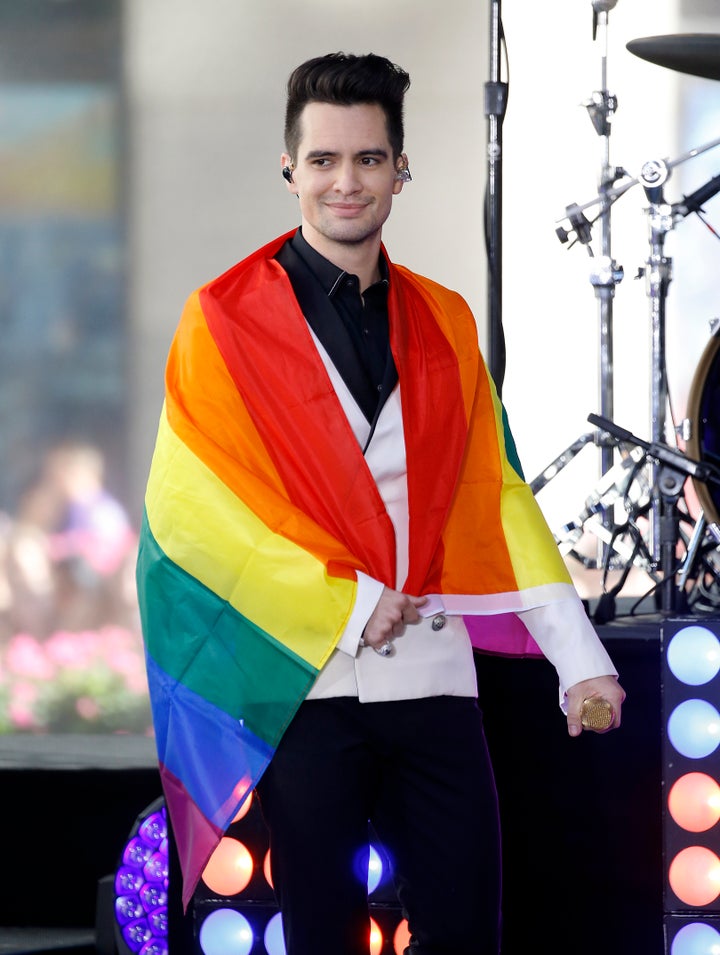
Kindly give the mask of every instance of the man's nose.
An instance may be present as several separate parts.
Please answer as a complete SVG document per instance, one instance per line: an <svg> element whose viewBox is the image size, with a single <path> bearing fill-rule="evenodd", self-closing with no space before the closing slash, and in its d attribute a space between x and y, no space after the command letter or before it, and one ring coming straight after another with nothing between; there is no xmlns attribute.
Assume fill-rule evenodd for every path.
<svg viewBox="0 0 720 955"><path fill-rule="evenodd" d="M344 194L349 194L358 191L362 188L356 164L352 162L338 164L337 173L335 179L335 188Z"/></svg>

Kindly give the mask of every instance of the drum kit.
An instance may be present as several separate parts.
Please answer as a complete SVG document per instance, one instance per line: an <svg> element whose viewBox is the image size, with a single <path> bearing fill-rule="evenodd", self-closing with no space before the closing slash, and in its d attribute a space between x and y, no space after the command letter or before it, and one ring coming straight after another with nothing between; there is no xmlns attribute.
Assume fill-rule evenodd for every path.
<svg viewBox="0 0 720 955"><path fill-rule="evenodd" d="M599 309L600 345L600 414L587 417L595 429L581 435L529 483L536 494L586 446L595 445L601 456L601 478L587 497L579 515L554 533L561 552L591 569L602 570L603 590L595 611L596 622L603 623L615 617L615 599L625 585L631 568L638 567L648 576L648 589L634 605L651 598L654 611L664 614L720 613L720 323L716 320L692 382L685 421L668 436L665 418L669 400L665 363L665 302L671 278L671 261L664 254L664 237L683 218L693 212L703 219L703 205L720 191L720 174L677 203L667 202L663 189L674 167L720 144L720 137L673 159L648 161L636 178L609 163L609 134L617 100L606 88L608 14L618 0L593 0L593 39L600 29L605 40L602 61L602 87L584 104L602 144L602 162L598 193L589 203L569 205L555 227L560 242L591 246L593 226L598 225L600 255L589 249L593 264L591 279ZM649 253L643 270L650 310L652 350L650 440L639 438L613 422L612 312L614 289L624 274L612 258L610 218L613 202L637 184L645 190ZM625 44L629 52L653 64L698 77L720 80L720 34L679 34L641 38ZM581 547L589 535L596 544L591 557ZM619 571L619 579L609 588L609 571ZM599 210L592 222L585 212L594 206Z"/></svg>

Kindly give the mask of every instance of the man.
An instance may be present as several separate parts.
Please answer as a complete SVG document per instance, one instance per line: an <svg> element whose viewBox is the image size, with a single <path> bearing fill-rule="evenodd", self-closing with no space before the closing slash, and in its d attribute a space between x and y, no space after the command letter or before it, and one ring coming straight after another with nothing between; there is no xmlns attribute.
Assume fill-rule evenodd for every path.
<svg viewBox="0 0 720 955"><path fill-rule="evenodd" d="M556 665L570 736L581 734L583 700L603 699L611 709L611 727L619 726L624 694L612 663L583 612L557 548L520 471L505 416L479 353L475 321L461 296L390 262L381 242L383 224L410 175L403 147L403 99L410 82L406 72L382 57L333 54L303 63L289 78L282 174L299 203L301 228L270 243L191 296L173 342L167 369L166 402L148 487L138 575L158 748L166 800L178 843L187 904L204 863L244 798L256 786L269 828L273 879L280 905L288 955L358 955L369 951L366 877L356 872L371 821L390 856L415 955L497 955L500 937L500 843L496 794L479 711L473 648L509 653L544 653Z"/></svg>

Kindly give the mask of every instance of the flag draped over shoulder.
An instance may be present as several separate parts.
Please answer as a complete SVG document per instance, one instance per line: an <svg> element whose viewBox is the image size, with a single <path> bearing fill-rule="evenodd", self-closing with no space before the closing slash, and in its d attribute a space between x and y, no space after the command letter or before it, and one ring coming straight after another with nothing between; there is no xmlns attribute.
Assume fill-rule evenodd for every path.
<svg viewBox="0 0 720 955"><path fill-rule="evenodd" d="M284 271L273 257L288 236L282 236L189 296L167 362L165 399L147 489L137 571L138 589L160 773L184 874L183 900L186 905L215 845L265 769L287 725L340 638L354 605L357 571L412 594L458 595L475 647L499 653L540 653L513 612L565 597L573 587L554 540L521 473L505 416L478 350L476 322L461 296L398 266L390 265L389 332L401 387L408 471L410 557L407 582L395 581L395 533L361 450L344 414Z"/></svg>

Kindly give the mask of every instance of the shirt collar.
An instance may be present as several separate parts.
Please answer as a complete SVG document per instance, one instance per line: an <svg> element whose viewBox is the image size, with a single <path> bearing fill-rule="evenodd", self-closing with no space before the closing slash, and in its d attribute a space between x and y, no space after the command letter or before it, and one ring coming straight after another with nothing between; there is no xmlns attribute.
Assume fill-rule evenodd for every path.
<svg viewBox="0 0 720 955"><path fill-rule="evenodd" d="M335 265L310 246L304 238L301 228L298 228L291 240L293 248L315 275L328 297L332 297L345 277L350 274ZM383 284L389 287L389 271L387 263L382 254L379 259L379 267L382 278L370 288Z"/></svg>

